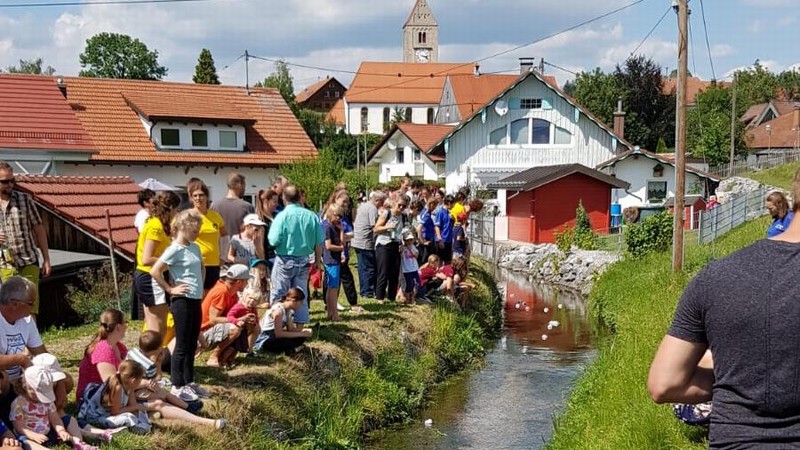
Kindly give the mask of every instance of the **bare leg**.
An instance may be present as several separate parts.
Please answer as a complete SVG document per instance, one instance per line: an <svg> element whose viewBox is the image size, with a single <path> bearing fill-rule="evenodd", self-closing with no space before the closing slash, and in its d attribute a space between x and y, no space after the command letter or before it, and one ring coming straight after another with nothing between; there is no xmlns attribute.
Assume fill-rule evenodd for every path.
<svg viewBox="0 0 800 450"><path fill-rule="evenodd" d="M169 309L165 303L164 305L146 306L144 308L146 329L156 331L163 335L166 330L166 320Z"/></svg>
<svg viewBox="0 0 800 450"><path fill-rule="evenodd" d="M339 288L328 288L326 295L326 299L327 317L332 321L339 321L338 312L338 308L337 308Z"/></svg>
<svg viewBox="0 0 800 450"><path fill-rule="evenodd" d="M214 427L216 420L197 416L185 410L158 400L153 402L148 402L148 412L160 412L163 418L168 419L174 419Z"/></svg>
<svg viewBox="0 0 800 450"><path fill-rule="evenodd" d="M66 378L55 383L54 387L55 397L55 405L59 416L61 417L65 416L64 408L67 402L67 397L74 387L74 379L68 374L66 374Z"/></svg>

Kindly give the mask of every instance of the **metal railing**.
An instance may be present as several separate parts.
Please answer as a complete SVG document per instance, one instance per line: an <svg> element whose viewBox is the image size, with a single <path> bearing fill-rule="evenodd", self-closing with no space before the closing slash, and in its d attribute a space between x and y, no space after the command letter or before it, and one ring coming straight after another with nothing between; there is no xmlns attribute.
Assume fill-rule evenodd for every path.
<svg viewBox="0 0 800 450"><path fill-rule="evenodd" d="M496 262L496 243L495 216L491 208L486 208L479 213L474 213L470 215L467 233L471 247L471 252L478 255L492 262Z"/></svg>
<svg viewBox="0 0 800 450"><path fill-rule="evenodd" d="M700 226L698 232L699 243L709 243L747 221L755 219L767 213L764 200L769 191L765 187L751 192L730 198L724 203L710 210L702 211L700 215Z"/></svg>

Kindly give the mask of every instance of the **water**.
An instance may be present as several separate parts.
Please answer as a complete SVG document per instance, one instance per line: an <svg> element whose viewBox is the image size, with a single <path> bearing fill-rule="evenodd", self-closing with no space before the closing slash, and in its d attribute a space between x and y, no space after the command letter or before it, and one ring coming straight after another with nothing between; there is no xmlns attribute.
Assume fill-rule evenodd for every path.
<svg viewBox="0 0 800 450"><path fill-rule="evenodd" d="M427 409L411 424L398 429L381 431L373 435L367 449L533 449L543 447L552 434L554 416L561 411L573 382L593 356L591 328L587 322L585 298L530 284L529 280L507 273L500 273L499 285L505 288L505 318L502 336L486 357L486 364L481 370L456 378L440 388L434 395ZM429 427L424 424L429 419L433 422Z"/></svg>

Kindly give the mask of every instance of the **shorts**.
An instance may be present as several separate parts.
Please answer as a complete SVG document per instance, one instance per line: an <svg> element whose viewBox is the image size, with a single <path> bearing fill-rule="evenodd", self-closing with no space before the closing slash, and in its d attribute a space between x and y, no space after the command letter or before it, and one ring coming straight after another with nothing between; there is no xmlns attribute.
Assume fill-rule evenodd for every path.
<svg viewBox="0 0 800 450"><path fill-rule="evenodd" d="M247 353L251 350L249 344L249 338L248 333L246 329L242 329L242 331L239 335L234 341L229 348L233 348L239 352L243 353Z"/></svg>
<svg viewBox="0 0 800 450"><path fill-rule="evenodd" d="M135 272L133 285L136 296L143 305L150 307L168 304L168 297L165 292L152 277L149 273L137 269Z"/></svg>
<svg viewBox="0 0 800 450"><path fill-rule="evenodd" d="M212 288L220 278L220 266L205 266L205 276L203 284L203 289L208 290Z"/></svg>
<svg viewBox="0 0 800 450"><path fill-rule="evenodd" d="M403 275L405 282L405 286L404 293L409 294L414 292L415 288L418 289L421 285L419 272L404 272Z"/></svg>
<svg viewBox="0 0 800 450"><path fill-rule="evenodd" d="M39 289L40 269L37 264L31 264L18 268L4 268L0 269L0 278L4 281L13 276L20 276L27 279L33 283L37 288L36 290L34 303L31 308L31 314L38 315L39 309Z"/></svg>
<svg viewBox="0 0 800 450"><path fill-rule="evenodd" d="M328 289L335 289L339 288L341 283L340 274L340 264L325 264L326 284Z"/></svg>
<svg viewBox="0 0 800 450"><path fill-rule="evenodd" d="M214 348L230 336L230 330L235 325L228 323L218 323L202 332L208 349Z"/></svg>

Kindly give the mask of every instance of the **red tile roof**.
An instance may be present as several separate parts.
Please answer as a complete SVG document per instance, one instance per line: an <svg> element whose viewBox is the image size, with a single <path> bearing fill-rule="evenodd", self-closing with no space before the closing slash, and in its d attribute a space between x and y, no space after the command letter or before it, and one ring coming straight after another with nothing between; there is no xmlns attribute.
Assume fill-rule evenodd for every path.
<svg viewBox="0 0 800 450"><path fill-rule="evenodd" d="M95 146L61 93L53 77L0 74L0 148L58 150L96 152Z"/></svg>
<svg viewBox="0 0 800 450"><path fill-rule="evenodd" d="M133 225L134 217L140 208L137 202L137 194L141 188L129 176L102 177L46 176L42 175L17 175L17 187L33 196L36 202L53 211L65 220L107 244L108 232L105 210L109 209L114 244L120 252L131 258L135 258L135 249L138 235Z"/></svg>
<svg viewBox="0 0 800 450"><path fill-rule="evenodd" d="M277 90L266 88L251 88L249 96L244 87L133 80L65 77L69 103L99 150L98 154L92 156L91 161L142 164L154 163L182 165L193 164L206 164L236 166L273 166L302 159L316 157L317 150ZM159 151L149 137L136 112L129 103L133 104L144 113L160 117L174 115L203 119L218 119L221 123L227 119L252 120L253 126L246 126L246 144L249 151Z"/></svg>
<svg viewBox="0 0 800 450"><path fill-rule="evenodd" d="M747 130L745 136L746 143L752 149L767 149L772 148L776 149L797 148L800 144L800 113L800 109L797 109L754 127ZM768 125L771 130L766 130Z"/></svg>
<svg viewBox="0 0 800 450"><path fill-rule="evenodd" d="M450 83L459 112L460 116L462 120L470 116L507 87L518 79L518 75L507 75L488 74L477 76L458 76L450 77Z"/></svg>
<svg viewBox="0 0 800 450"><path fill-rule="evenodd" d="M473 63L413 63L365 61L361 63L357 73L345 95L348 103L428 104L434 105L439 103L446 76L473 76Z"/></svg>
<svg viewBox="0 0 800 450"><path fill-rule="evenodd" d="M302 104L308 100L320 90L328 85L328 83L335 82L335 84L340 85L344 91L346 90L345 86L340 83L335 77L326 76L326 78L320 80L306 87L295 96L295 102L298 104Z"/></svg>
<svg viewBox="0 0 800 450"><path fill-rule="evenodd" d="M689 105L694 105L696 102L696 98L700 91L707 89L715 81L705 81L696 77L687 77L687 101ZM666 95L671 95L677 93L677 77L668 77L663 79L662 93ZM731 82L717 81L715 82L722 86L729 87L731 86Z"/></svg>
<svg viewBox="0 0 800 450"><path fill-rule="evenodd" d="M445 161L444 155L428 153L431 148L442 138L455 127L451 125L425 124L399 123L394 125L372 149L368 155L367 160L372 159L379 150L397 131L401 132L423 153L435 162L441 162Z"/></svg>

